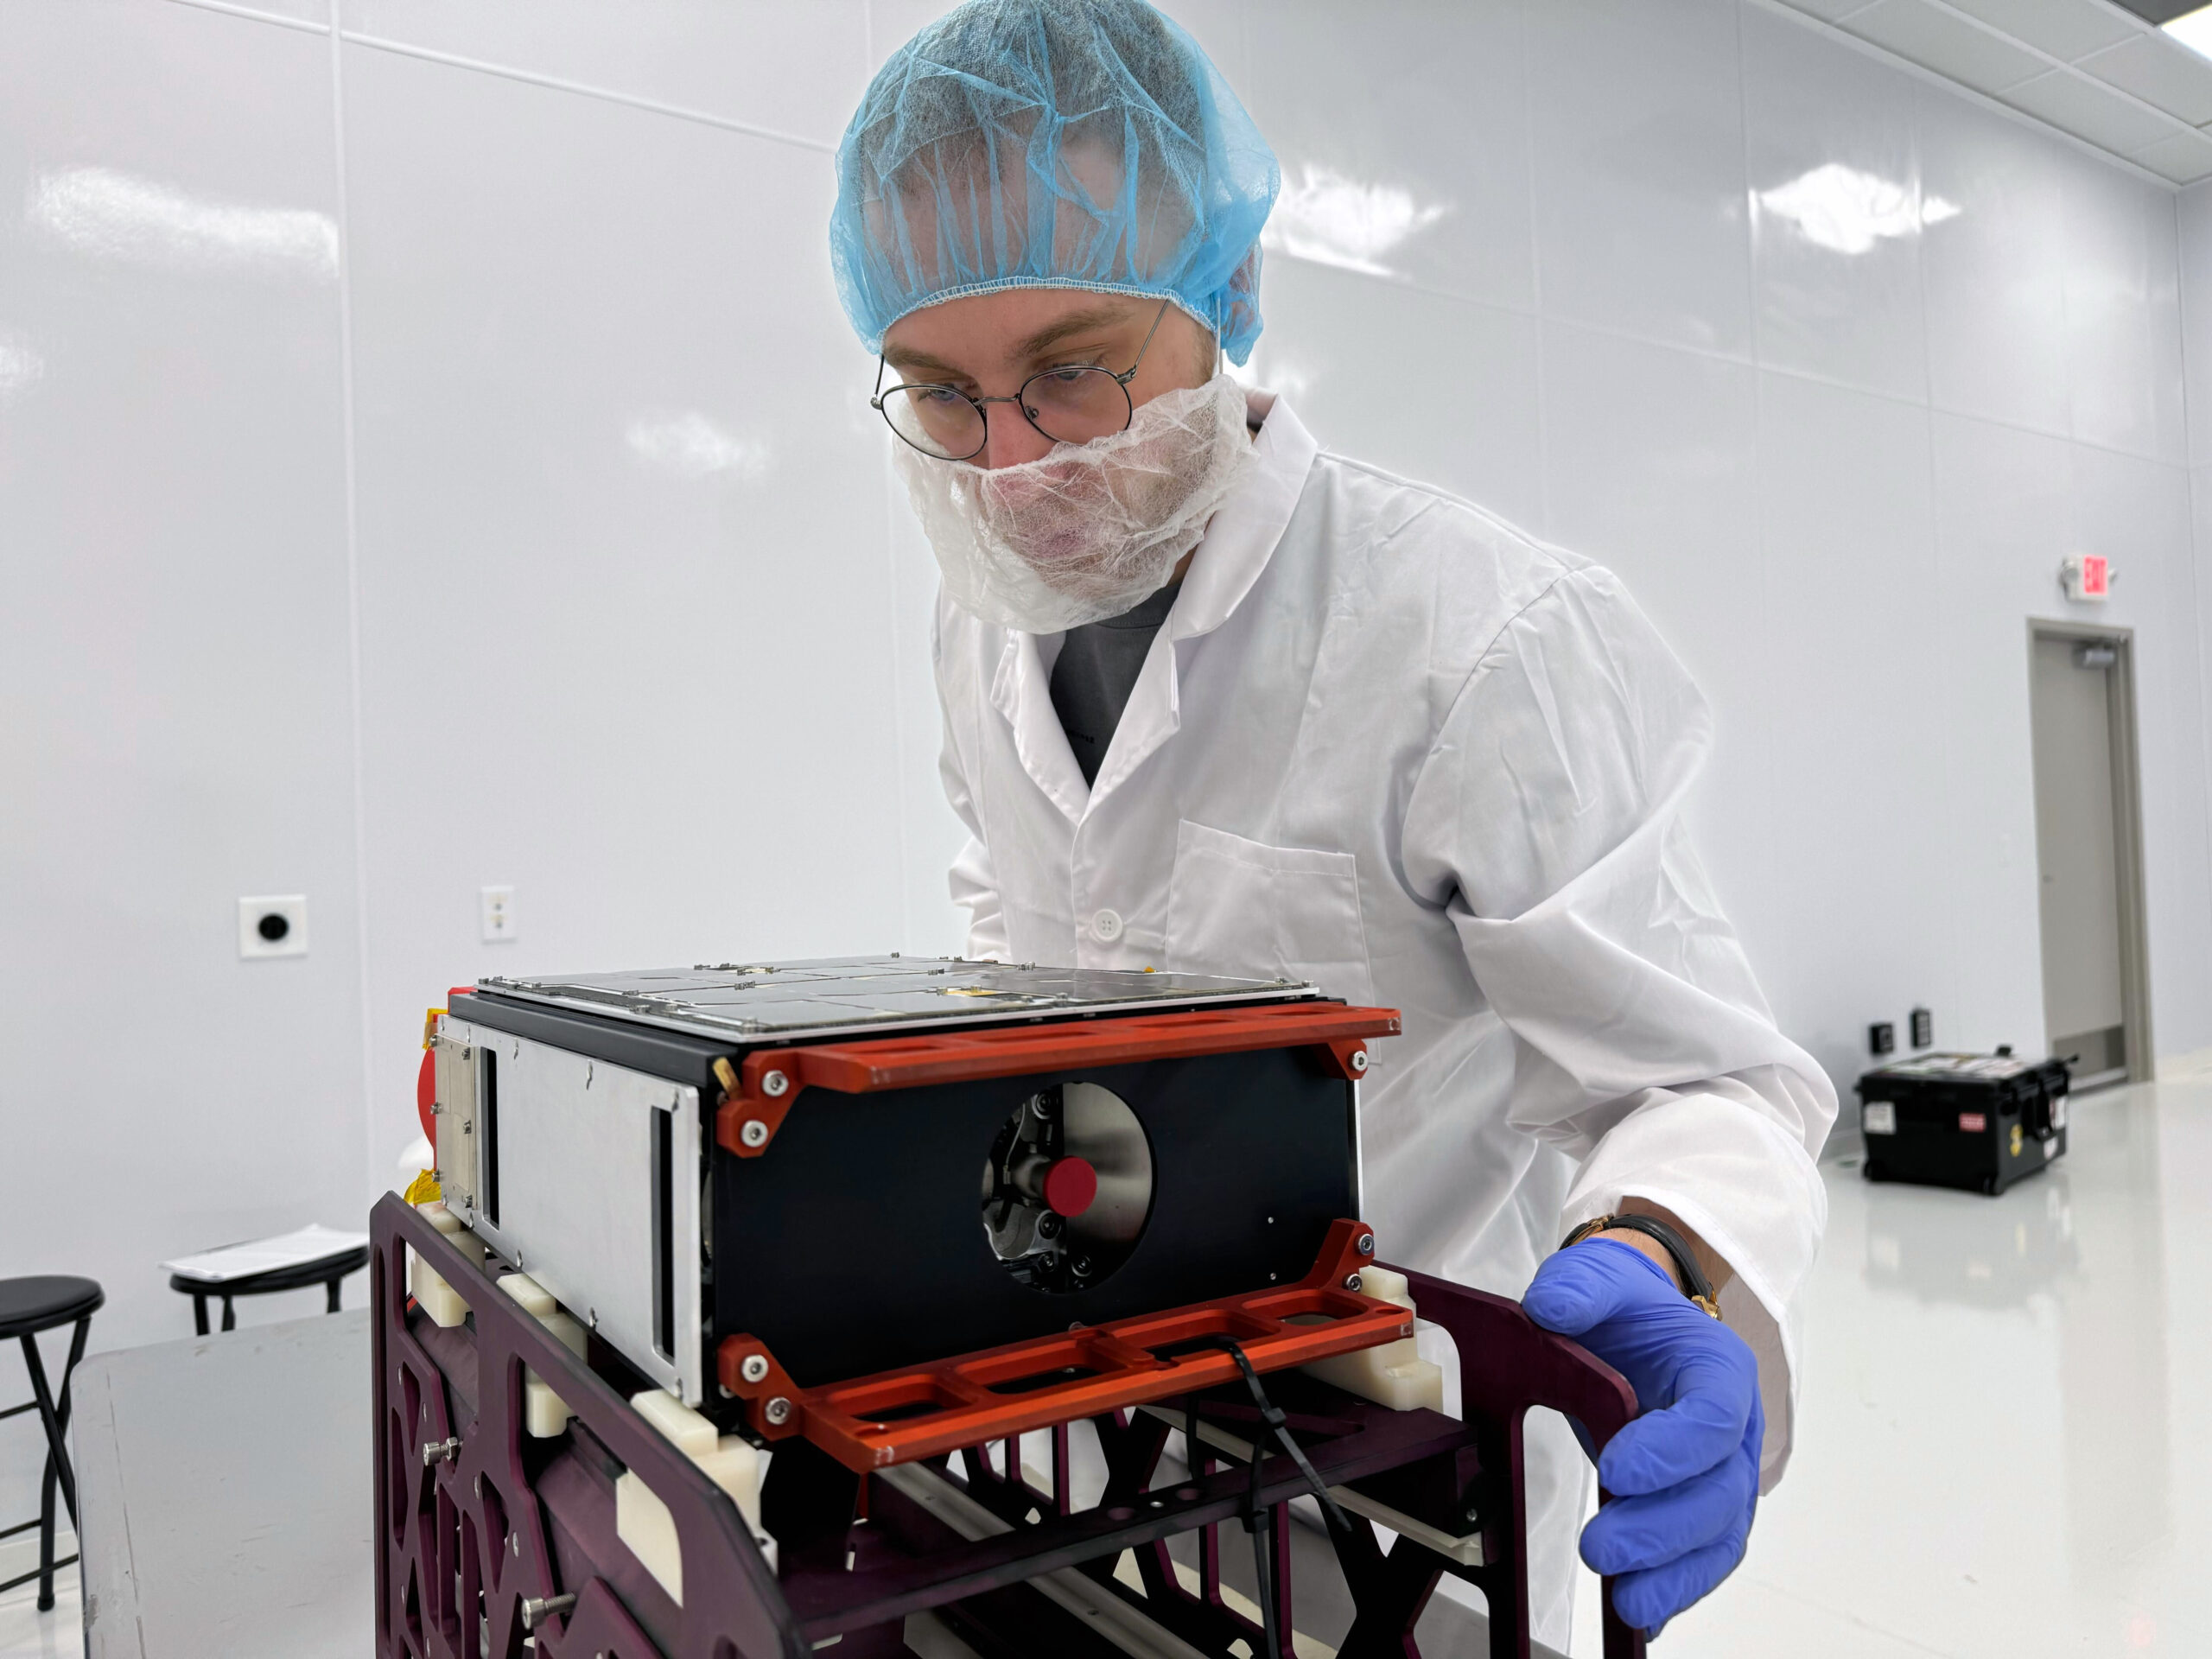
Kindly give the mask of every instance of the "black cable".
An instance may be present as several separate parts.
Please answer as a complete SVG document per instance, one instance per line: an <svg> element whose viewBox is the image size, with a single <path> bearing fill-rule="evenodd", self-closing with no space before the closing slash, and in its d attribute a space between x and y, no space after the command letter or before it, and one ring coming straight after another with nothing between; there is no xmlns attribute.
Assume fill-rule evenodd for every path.
<svg viewBox="0 0 2212 1659"><path fill-rule="evenodd" d="M1351 1532L1351 1523L1291 1433L1286 1415L1268 1397L1252 1363L1238 1343L1223 1334L1199 1338L1201 1344L1228 1353L1239 1368L1261 1420L1295 1464L1317 1499L1331 1532L1341 1539ZM1263 1448L1255 1435L1249 1452L1247 1522L1254 1541L1255 1574L1268 1659L1281 1653L1274 1580L1272 1507L1262 1505ZM1198 1475L1198 1445L1197 1403L1194 1399L1186 1402L1188 1457L1193 1478Z"/></svg>

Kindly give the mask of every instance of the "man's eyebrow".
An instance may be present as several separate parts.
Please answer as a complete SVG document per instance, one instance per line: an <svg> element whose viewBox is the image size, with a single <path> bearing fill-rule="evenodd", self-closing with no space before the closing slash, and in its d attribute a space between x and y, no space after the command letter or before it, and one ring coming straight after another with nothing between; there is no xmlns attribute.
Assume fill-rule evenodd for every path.
<svg viewBox="0 0 2212 1659"><path fill-rule="evenodd" d="M965 371L925 353L895 346L887 346L882 354L886 362L905 372L911 370L938 374L947 379L963 379L969 378Z"/></svg>
<svg viewBox="0 0 2212 1659"><path fill-rule="evenodd" d="M1122 325L1128 320L1131 308L1122 304L1105 304L1073 313L1027 337L1014 346L1010 355L1014 360L1034 359L1070 337L1099 328Z"/></svg>
<svg viewBox="0 0 2212 1659"><path fill-rule="evenodd" d="M1039 357L1064 340L1096 329L1122 325L1129 319L1129 307L1109 302L1072 313L1016 343L1008 354L1009 361L1018 362ZM882 354L886 362L905 372L913 371L938 375L948 380L972 380L970 372L930 353L909 347L887 345Z"/></svg>

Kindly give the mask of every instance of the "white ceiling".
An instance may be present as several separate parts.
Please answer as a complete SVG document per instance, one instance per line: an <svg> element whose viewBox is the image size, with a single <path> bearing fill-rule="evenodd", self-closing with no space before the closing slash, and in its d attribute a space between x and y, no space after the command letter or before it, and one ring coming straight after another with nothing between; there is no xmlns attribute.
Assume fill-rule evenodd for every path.
<svg viewBox="0 0 2212 1659"><path fill-rule="evenodd" d="M2208 60L2109 0L1779 0L1911 62L1989 96L2180 185L2212 176L2212 59Z"/></svg>

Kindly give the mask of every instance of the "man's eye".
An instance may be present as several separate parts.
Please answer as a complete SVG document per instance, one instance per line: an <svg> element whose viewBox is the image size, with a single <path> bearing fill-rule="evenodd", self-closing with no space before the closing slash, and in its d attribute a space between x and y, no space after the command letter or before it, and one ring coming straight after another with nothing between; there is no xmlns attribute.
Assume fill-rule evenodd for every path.
<svg viewBox="0 0 2212 1659"><path fill-rule="evenodd" d="M1084 364L1062 365L1046 372L1046 377L1059 385L1073 385L1097 368L1096 365Z"/></svg>
<svg viewBox="0 0 2212 1659"><path fill-rule="evenodd" d="M950 388L940 386L928 386L918 389L917 393L922 401L934 406L946 406L965 401L961 395Z"/></svg>

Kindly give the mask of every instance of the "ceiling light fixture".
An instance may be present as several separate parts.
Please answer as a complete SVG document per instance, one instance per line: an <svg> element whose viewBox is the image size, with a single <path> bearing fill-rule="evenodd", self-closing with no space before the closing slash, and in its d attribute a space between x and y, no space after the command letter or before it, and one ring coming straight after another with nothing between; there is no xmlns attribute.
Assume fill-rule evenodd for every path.
<svg viewBox="0 0 2212 1659"><path fill-rule="evenodd" d="M2203 56L2212 59L2212 5L2207 5L2161 22L2162 30L2180 43Z"/></svg>

